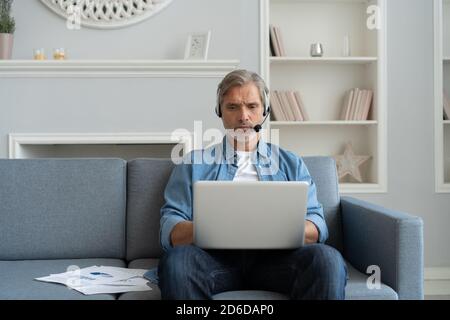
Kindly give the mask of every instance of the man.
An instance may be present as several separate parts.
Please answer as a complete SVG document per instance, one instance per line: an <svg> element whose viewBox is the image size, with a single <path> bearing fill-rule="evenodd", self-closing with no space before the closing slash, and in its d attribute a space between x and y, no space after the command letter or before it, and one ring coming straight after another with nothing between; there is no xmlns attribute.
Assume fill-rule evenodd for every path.
<svg viewBox="0 0 450 320"><path fill-rule="evenodd" d="M222 120L227 133L221 143L206 150L194 151L185 157L187 163L176 166L172 173L165 191L165 203L161 209L161 227L160 240L165 252L158 267L159 284L163 299L211 299L213 295L227 291L247 289L275 291L286 294L292 299L344 299L347 271L342 257L338 251L324 243L328 236L328 231L324 218L322 205L317 201L316 188L302 159L297 156L274 145L263 142L256 126L261 124L269 114L268 90L263 81L257 74L244 70L237 70L227 74L218 87L216 113ZM295 250L204 250L193 245L192 185L197 180L226 180L305 181L309 183L308 201L305 228L305 246ZM213 163L204 161L206 153L212 155L216 161ZM224 205L228 200L224 194ZM278 159L272 159L275 153Z"/></svg>

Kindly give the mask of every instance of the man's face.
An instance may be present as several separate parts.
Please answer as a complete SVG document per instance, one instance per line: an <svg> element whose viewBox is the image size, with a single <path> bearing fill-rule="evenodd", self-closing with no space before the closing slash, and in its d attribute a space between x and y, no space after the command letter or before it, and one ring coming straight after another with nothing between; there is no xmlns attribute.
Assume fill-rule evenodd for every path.
<svg viewBox="0 0 450 320"><path fill-rule="evenodd" d="M241 86L237 86L230 88L224 96L221 106L222 118L224 128L227 129L227 133L234 133L235 140L243 142L245 141L245 145L248 146L253 147L258 140L259 136L253 129L254 126L261 123L263 119L263 107L258 88L252 83Z"/></svg>

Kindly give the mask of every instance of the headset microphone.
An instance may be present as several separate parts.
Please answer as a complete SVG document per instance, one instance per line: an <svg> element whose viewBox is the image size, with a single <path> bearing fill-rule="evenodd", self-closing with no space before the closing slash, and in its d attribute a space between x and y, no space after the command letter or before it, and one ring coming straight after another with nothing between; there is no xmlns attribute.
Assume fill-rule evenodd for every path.
<svg viewBox="0 0 450 320"><path fill-rule="evenodd" d="M270 106L268 106L267 112L265 117L262 123L257 125L253 127L253 130L258 133L262 128L262 124L263 125L267 118L270 114Z"/></svg>

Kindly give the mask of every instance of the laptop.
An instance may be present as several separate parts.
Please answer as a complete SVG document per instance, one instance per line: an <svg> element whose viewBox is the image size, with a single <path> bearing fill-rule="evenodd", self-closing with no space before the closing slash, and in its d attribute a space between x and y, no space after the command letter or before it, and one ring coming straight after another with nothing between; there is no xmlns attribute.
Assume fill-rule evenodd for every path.
<svg viewBox="0 0 450 320"><path fill-rule="evenodd" d="M304 245L304 225L307 206L307 199L309 184L305 182L295 181L257 181L253 182L213 181L196 181L193 186L193 214L194 244L205 249L295 249Z"/></svg>

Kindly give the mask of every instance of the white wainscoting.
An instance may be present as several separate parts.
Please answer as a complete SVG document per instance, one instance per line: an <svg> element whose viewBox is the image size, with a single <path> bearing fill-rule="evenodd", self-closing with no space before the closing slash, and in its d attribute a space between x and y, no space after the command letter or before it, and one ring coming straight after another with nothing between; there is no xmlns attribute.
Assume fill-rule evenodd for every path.
<svg viewBox="0 0 450 320"><path fill-rule="evenodd" d="M436 268L430 267L424 269L424 294L427 295L433 296L446 295L450 295L450 267L442 267Z"/></svg>

